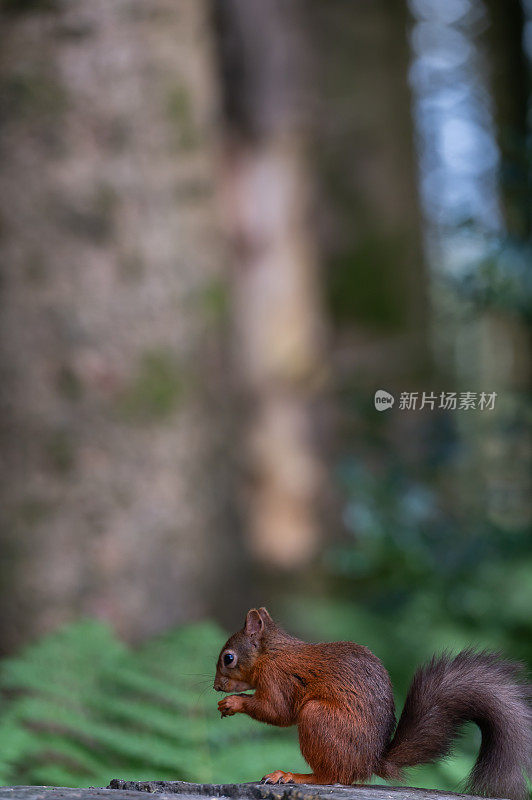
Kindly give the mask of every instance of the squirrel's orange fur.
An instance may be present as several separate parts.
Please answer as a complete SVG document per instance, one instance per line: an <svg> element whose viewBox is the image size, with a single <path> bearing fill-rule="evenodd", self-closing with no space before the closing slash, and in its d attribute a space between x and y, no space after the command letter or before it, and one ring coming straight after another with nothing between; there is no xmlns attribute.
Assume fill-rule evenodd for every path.
<svg viewBox="0 0 532 800"><path fill-rule="evenodd" d="M403 767L430 762L447 755L461 724L469 719L477 723L482 731L482 746L468 785L473 793L523 800L527 795L523 769L530 770L531 744L530 685L519 679L520 665L500 659L496 654L466 650L454 658L445 656L435 659L416 673L395 733L395 713L391 682L383 664L367 647L350 642L307 644L291 636L277 626L265 608L249 610L244 627L227 640L218 659L214 689L232 693L217 703L222 717L244 712L256 720L279 726L298 725L301 752L313 771L307 775L276 770L265 777L266 782L330 784L335 783L349 784L368 780L373 773L384 778L400 778ZM241 693L253 689L255 694Z"/></svg>

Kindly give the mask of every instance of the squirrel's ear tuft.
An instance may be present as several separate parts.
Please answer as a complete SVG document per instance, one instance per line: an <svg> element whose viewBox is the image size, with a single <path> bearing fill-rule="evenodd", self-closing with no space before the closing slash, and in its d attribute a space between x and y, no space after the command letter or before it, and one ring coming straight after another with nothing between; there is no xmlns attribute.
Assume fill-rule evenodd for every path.
<svg viewBox="0 0 532 800"><path fill-rule="evenodd" d="M258 612L265 625L270 624L274 624L274 622L271 616L268 611L265 607L259 607Z"/></svg>
<svg viewBox="0 0 532 800"><path fill-rule="evenodd" d="M264 623L262 618L257 609L251 609L247 614L245 624L245 633L250 636L257 635L261 633L264 627Z"/></svg>

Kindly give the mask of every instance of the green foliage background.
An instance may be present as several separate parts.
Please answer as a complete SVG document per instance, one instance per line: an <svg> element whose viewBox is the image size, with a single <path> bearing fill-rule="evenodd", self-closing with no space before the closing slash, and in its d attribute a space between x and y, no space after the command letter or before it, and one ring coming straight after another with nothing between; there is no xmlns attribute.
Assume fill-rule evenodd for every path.
<svg viewBox="0 0 532 800"><path fill-rule="evenodd" d="M444 503L448 474L461 475L454 457L444 453L416 469L390 454L378 426L372 428L369 411L368 438L356 458L351 452L340 462L337 477L345 499L344 519L347 536L325 548L318 581L307 576L303 584L285 581L274 612L284 626L308 641L350 639L366 645L378 655L391 674L399 714L416 667L444 648L455 652L466 646L488 647L532 665L532 538L525 528L501 529L480 508ZM305 771L295 729L276 729L238 715L221 721L216 706L219 696L212 688L215 659L227 633L211 622L191 624L132 649L119 641L107 625L87 619L71 625L26 648L19 656L0 661L0 784L106 786L114 776L131 780L176 779L203 782L254 781L273 769ZM481 737L473 724L458 741L453 755L445 761L407 771L408 785L459 791L475 760ZM465 494L472 494L469 483L463 480ZM444 440L452 450L452 436Z"/></svg>
<svg viewBox="0 0 532 800"><path fill-rule="evenodd" d="M131 780L176 779L203 782L226 782L256 780L271 769L303 767L295 732L271 728L240 716L220 720L215 704L219 697L212 689L213 669L217 654L227 635L210 622L188 626L146 643L139 650L130 650L103 624L90 620L76 623L27 648L19 657L3 660L0 676L2 703L0 710L0 784L106 786L114 776Z"/></svg>
<svg viewBox="0 0 532 800"><path fill-rule="evenodd" d="M213 662L226 634L211 622L190 625L153 639L134 651L120 642L106 625L88 619L72 625L27 648L16 658L4 659L0 672L0 784L106 786L114 776L134 780L183 780L218 783L255 780L275 768L305 771L294 729L276 729L240 716L222 720L218 717L212 682ZM386 615L369 601L365 583L366 602L354 603L352 598L301 598L288 601L287 614L309 639L355 639L370 646L389 667L397 692L399 711L415 667L428 656L446 646L454 650L471 643L471 626L451 624L443 608L436 614L436 605L427 594L404 607L395 599L395 612ZM479 733L473 728L460 740L455 754L445 762L410 770L407 778L409 785L458 790L477 756ZM502 638L495 625L490 636L484 636L479 644L501 645ZM510 639L505 642L510 653L514 648Z"/></svg>

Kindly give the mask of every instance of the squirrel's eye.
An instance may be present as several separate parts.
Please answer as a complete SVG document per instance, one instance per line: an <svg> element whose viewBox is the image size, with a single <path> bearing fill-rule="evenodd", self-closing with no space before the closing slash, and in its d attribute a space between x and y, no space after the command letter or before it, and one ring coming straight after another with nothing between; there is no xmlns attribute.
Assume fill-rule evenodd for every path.
<svg viewBox="0 0 532 800"><path fill-rule="evenodd" d="M230 652L226 652L223 656L223 662L225 666L233 666L236 662L236 658L234 653Z"/></svg>

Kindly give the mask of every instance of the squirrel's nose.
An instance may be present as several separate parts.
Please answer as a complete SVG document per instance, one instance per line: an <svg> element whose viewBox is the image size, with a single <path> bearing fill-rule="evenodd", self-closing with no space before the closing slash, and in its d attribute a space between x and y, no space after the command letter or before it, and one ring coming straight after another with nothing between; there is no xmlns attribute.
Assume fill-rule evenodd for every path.
<svg viewBox="0 0 532 800"><path fill-rule="evenodd" d="M215 679L213 686L214 690L218 691L222 691L220 684Z"/></svg>

